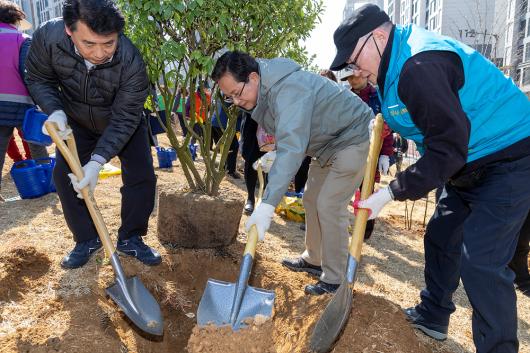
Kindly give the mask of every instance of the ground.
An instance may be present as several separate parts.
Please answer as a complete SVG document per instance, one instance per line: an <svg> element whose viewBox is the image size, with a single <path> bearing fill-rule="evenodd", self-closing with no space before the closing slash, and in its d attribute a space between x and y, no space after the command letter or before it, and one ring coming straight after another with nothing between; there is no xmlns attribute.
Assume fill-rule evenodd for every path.
<svg viewBox="0 0 530 353"><path fill-rule="evenodd" d="M120 258L128 276L137 275L160 303L165 321L163 338L148 337L133 327L115 304L106 297L104 289L114 282L114 275L102 252L81 269L67 271L60 268L59 261L74 245L64 220L60 203L55 193L37 199L8 202L0 205L0 352L120 352L150 353L155 352L306 352L308 341L315 323L330 297L315 298L304 295L303 286L316 280L304 274L291 273L278 265L282 257L298 255L304 249L304 235L298 224L276 216L265 241L258 246L256 262L250 284L256 287L274 290L276 297L273 320L253 324L250 328L237 333L209 328L200 330L195 327L195 314L207 279L212 278L234 282L237 276L244 240L243 215L236 244L225 248L205 250L172 249L161 245L156 234L157 211L153 212L146 242L163 253L163 263L156 267L145 266L129 258ZM423 222L425 215L425 200L415 202L410 228L405 223L405 206L410 211L412 202L389 204L377 221L374 236L364 244L361 268L356 282L352 313L346 328L333 352L444 352L467 353L474 352L471 330L471 309L461 285L454 298L457 309L451 320L448 340L442 343L436 342L413 330L408 326L400 309L417 304L419 291L423 286ZM113 177L99 181L95 196L111 234L114 238L120 223L120 177ZM519 333L522 353L530 353L530 300L518 294ZM159 191L166 186L185 182L180 170L177 166L171 171L157 170ZM2 196L15 197L17 193L8 173L12 163L8 160L3 169ZM222 186L245 198L243 181L228 179ZM427 207L427 218L433 212L432 196ZM384 177L382 185L390 180Z"/></svg>

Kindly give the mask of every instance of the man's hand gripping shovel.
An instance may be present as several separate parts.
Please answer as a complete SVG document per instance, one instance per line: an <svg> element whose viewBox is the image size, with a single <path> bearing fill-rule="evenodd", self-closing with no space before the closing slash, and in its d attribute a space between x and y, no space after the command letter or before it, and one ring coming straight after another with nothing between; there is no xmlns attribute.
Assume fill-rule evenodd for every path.
<svg viewBox="0 0 530 353"><path fill-rule="evenodd" d="M115 284L107 288L106 292L111 298L122 310L129 319L140 329L150 334L159 336L163 334L163 319L159 305L151 294L145 287L138 277L126 278L117 253L112 243L107 229L102 216L96 204L94 197L87 185L81 192L98 233L115 274L116 280ZM65 136L66 144L63 139L59 134L55 123L50 122L46 122L45 125L49 134L72 171L80 181L83 177L83 170L81 166L74 137L72 133Z"/></svg>

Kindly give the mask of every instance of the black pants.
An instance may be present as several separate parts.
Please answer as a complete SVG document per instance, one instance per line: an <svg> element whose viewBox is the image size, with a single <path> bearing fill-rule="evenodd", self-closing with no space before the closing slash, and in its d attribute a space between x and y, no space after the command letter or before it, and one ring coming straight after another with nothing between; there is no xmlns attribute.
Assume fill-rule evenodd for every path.
<svg viewBox="0 0 530 353"><path fill-rule="evenodd" d="M247 190L247 200L252 200L250 201L255 202L255 190L257 185L258 179L257 171L253 169L252 164L260 157L266 153L260 152L261 155L255 159L245 160L244 171L244 178ZM264 181L266 185L267 178L264 174Z"/></svg>
<svg viewBox="0 0 530 353"><path fill-rule="evenodd" d="M526 287L530 288L530 275L528 267L528 258L530 247L530 213L529 213L522 228L520 232L519 237L514 256L509 264L510 268L514 271L515 275L515 284L520 287Z"/></svg>
<svg viewBox="0 0 530 353"><path fill-rule="evenodd" d="M156 180L154 171L148 136L147 122L143 119L141 123L128 142L118 154L121 164L123 185L120 191L122 196L121 213L121 225L118 231L118 239L127 239L134 235L144 236L147 231L149 218L154 206ZM66 222L76 242L82 242L99 237L84 201L84 200L77 198L68 176L71 171L64 158L57 149L56 154L56 163L53 174L55 184L62 206ZM80 160L82 165L88 162L100 136L75 124L70 121L76 142Z"/></svg>
<svg viewBox="0 0 530 353"><path fill-rule="evenodd" d="M425 252L425 278L426 288L421 291L421 302L416 308L421 315L430 321L441 325L448 325L450 314L456 310L452 297L461 279L473 309L472 324L474 342L478 353L514 353L518 352L516 298L513 283L515 277L508 265L514 254L519 233L530 209L530 184L527 179L530 174L530 155L519 160L497 162L483 167L483 173L465 186L448 182L439 196L435 212L428 224L424 240Z"/></svg>
<svg viewBox="0 0 530 353"><path fill-rule="evenodd" d="M307 156L306 156L301 165L294 179L295 188L295 192L299 193L303 190L305 186L307 181L309 168L311 161L311 157Z"/></svg>
<svg viewBox="0 0 530 353"><path fill-rule="evenodd" d="M237 157L239 149L239 143L235 134L231 143L229 151L227 157L225 166L226 170L230 173L234 173L236 170ZM223 134L222 128L212 126L211 134L212 140L216 143L219 141Z"/></svg>
<svg viewBox="0 0 530 353"><path fill-rule="evenodd" d="M183 114L181 113L177 113L178 118L180 126L181 126L182 134L183 137L185 137L187 133L187 130L186 125L184 121Z"/></svg>

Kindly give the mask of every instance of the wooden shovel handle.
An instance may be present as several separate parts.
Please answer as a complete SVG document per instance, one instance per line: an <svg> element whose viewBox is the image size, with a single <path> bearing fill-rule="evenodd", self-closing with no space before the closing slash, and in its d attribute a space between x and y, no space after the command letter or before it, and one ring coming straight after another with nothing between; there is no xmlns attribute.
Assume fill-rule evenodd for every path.
<svg viewBox="0 0 530 353"><path fill-rule="evenodd" d="M381 114L377 114L372 133L367 161L361 192L361 200L367 199L371 194L374 186L374 182L379 155L382 145L382 135L384 122ZM361 251L367 222L369 215L369 210L359 208L356 213L354 224L354 228L350 244L349 251L350 255L354 257L359 263L361 256Z"/></svg>
<svg viewBox="0 0 530 353"><path fill-rule="evenodd" d="M253 225L248 233L247 237L247 241L243 255L250 254L254 258L256 248L258 240L258 234L257 229L255 225ZM259 182L258 199L256 203L256 207L260 203L263 194L264 184L264 179L263 174L262 167L260 162L258 162L258 167L257 171Z"/></svg>
<svg viewBox="0 0 530 353"><path fill-rule="evenodd" d="M84 176L83 170L80 163L75 140L73 134L69 134L67 138L67 145L59 135L55 123L45 122L45 126L50 136L78 180L81 180ZM109 234L100 211L92 194L89 190L89 185L81 190L81 193L86 204L99 236L103 244L105 250L109 259L115 250L110 238Z"/></svg>

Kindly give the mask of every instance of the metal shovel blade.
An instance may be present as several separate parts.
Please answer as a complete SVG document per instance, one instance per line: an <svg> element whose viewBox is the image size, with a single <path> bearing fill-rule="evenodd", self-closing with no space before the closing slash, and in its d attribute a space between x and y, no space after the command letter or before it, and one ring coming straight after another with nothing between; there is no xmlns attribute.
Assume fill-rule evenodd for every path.
<svg viewBox="0 0 530 353"><path fill-rule="evenodd" d="M150 334L160 336L163 334L163 321L161 311L159 306L152 294L148 291L137 276L126 278L122 272L121 267L118 262L119 269L116 273L116 283L106 289L106 292L111 298L122 310L127 317L140 329ZM111 263L117 260L117 255L115 252L111 258Z"/></svg>
<svg viewBox="0 0 530 353"><path fill-rule="evenodd" d="M209 279L199 305L197 316L197 321L200 326L204 326L211 324L218 326L232 325L233 330L237 330L242 327L246 327L245 319L252 318L259 315L271 317L274 304L275 294L273 291L252 287L247 285L244 291L240 309L235 322L231 324L231 315L237 290L237 283L230 283L213 279Z"/></svg>
<svg viewBox="0 0 530 353"><path fill-rule="evenodd" d="M310 348L311 352L321 353L325 353L329 352L340 335L349 317L351 310L353 298L353 285L358 265L354 257L349 254L348 259L347 275L339 287L314 328L310 342Z"/></svg>

